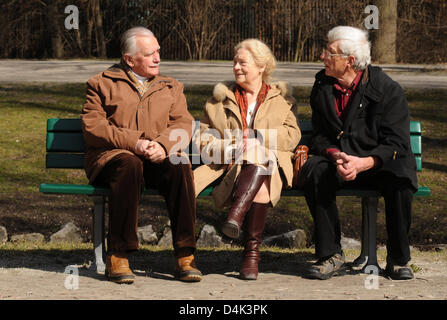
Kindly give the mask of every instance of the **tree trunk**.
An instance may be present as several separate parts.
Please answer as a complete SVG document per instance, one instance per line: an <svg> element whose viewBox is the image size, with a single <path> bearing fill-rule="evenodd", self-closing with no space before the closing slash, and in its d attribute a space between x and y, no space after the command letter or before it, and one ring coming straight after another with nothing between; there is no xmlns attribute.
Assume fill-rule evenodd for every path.
<svg viewBox="0 0 447 320"><path fill-rule="evenodd" d="M104 33L102 25L102 18L100 8L100 1L98 0L94 0L92 5L93 13L92 15L94 19L96 25L95 28L95 33L96 43L98 55L100 57L106 57L107 55L106 50L106 46L104 38Z"/></svg>
<svg viewBox="0 0 447 320"><path fill-rule="evenodd" d="M56 58L57 59L62 58L64 54L64 50L62 41L62 37L60 27L61 22L59 18L58 9L58 0L49 1L48 6L48 11L47 20L51 41L51 54L52 58Z"/></svg>
<svg viewBox="0 0 447 320"><path fill-rule="evenodd" d="M91 7L92 3L90 2L87 4L86 13L87 30L86 33L85 51L87 57L91 57L92 37L92 33L94 21L94 16L92 15L92 11Z"/></svg>
<svg viewBox="0 0 447 320"><path fill-rule="evenodd" d="M374 32L374 38L372 52L372 56L375 61L379 63L396 63L396 46L397 24L397 0L375 0L374 3L379 10L379 29Z"/></svg>

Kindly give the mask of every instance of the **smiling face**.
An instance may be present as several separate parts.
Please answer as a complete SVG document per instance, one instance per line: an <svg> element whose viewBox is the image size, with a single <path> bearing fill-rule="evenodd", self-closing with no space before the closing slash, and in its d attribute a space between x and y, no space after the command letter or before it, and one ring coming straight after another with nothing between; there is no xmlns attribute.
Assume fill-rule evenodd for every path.
<svg viewBox="0 0 447 320"><path fill-rule="evenodd" d="M160 47L156 38L152 36L137 36L136 41L136 45L137 51L134 55L127 54L123 55L126 62L132 70L134 72L142 77L151 78L159 74L160 52L159 53Z"/></svg>
<svg viewBox="0 0 447 320"><path fill-rule="evenodd" d="M243 48L237 50L234 60L233 70L236 82L242 87L247 89L262 82L262 76L266 66L259 67L255 62L250 52Z"/></svg>
<svg viewBox="0 0 447 320"><path fill-rule="evenodd" d="M338 79L343 78L343 76L347 71L349 65L349 61L347 57L342 55L336 55L330 56L330 54L342 54L338 46L339 44L339 40L331 42L327 45L326 50L323 51L320 57L324 62L325 70L325 74Z"/></svg>

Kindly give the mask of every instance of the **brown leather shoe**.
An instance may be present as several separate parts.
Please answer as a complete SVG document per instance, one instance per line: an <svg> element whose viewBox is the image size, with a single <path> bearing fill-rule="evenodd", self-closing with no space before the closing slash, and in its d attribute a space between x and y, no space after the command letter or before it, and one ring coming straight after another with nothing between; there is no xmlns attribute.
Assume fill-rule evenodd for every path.
<svg viewBox="0 0 447 320"><path fill-rule="evenodd" d="M194 256L193 254L186 255L184 254L176 254L176 265L174 273L174 277L180 281L191 282L198 282L202 280L202 273L196 268Z"/></svg>
<svg viewBox="0 0 447 320"><path fill-rule="evenodd" d="M121 283L131 284L135 281L135 276L132 272L129 267L129 263L126 254L122 253L114 253L114 254L106 256L106 266L105 275L109 281L122 284Z"/></svg>

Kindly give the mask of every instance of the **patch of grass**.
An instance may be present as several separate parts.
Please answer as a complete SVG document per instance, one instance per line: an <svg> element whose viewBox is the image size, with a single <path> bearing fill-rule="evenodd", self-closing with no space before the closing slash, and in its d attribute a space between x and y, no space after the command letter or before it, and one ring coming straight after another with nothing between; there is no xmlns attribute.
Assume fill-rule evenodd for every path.
<svg viewBox="0 0 447 320"><path fill-rule="evenodd" d="M45 144L46 122L47 118L71 118L79 116L84 102L85 84L46 84L0 84L0 110L2 117L0 124L0 151L0 224L11 230L10 234L21 232L43 230L46 237L69 219L76 219L83 224L82 230L89 234L91 221L86 215L90 204L88 197L71 196L61 197L51 197L39 194L38 187L42 182L67 183L88 183L83 170L45 169ZM419 183L428 186L432 191L432 196L428 198L415 198L413 209L413 220L410 236L411 244L447 243L447 192L447 103L445 99L447 90L436 89L432 90L406 89L412 120L421 120L423 129L423 172L418 173ZM299 228L306 230L310 245L313 227L313 222L303 198L295 199L283 198L267 218L266 235L271 235ZM356 198L340 198L338 200L344 236L359 238L361 222L360 200ZM213 85L185 86L185 91L190 111L197 120L201 117L205 101L212 95ZM198 201L198 231L203 224L209 223L219 227L225 215L226 210L215 210L211 199L203 198ZM140 220L141 225L166 220L167 213L160 200L151 200L142 202ZM295 87L293 93L299 107L299 119L310 119L311 115L309 104L310 87ZM386 242L386 234L383 199L379 203L378 230L378 242Z"/></svg>
<svg viewBox="0 0 447 320"><path fill-rule="evenodd" d="M24 241L22 242L15 242L17 243L8 242L0 246L0 254L4 255L9 252L12 254L19 254L25 252L27 253L31 250L40 251L44 251L55 250L63 252L68 252L74 250L93 250L93 243L68 242L50 243L49 242L41 243L28 242Z"/></svg>

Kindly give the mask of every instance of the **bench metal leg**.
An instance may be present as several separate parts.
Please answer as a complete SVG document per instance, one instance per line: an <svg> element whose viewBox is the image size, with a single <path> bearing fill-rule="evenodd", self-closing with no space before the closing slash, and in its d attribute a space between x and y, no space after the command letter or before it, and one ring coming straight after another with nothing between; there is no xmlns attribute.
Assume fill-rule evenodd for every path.
<svg viewBox="0 0 447 320"><path fill-rule="evenodd" d="M104 274L105 270L105 265L104 261L105 253L105 240L104 225L105 203L105 197L101 196L94 196L93 199L94 203L93 214L93 232L94 244L95 262L96 272L99 274Z"/></svg>
<svg viewBox="0 0 447 320"><path fill-rule="evenodd" d="M377 261L376 239L377 233L377 217L378 197L362 197L362 211L366 212L367 218L367 225L368 233L366 238L368 244L367 257L367 261L365 266L363 267L362 272L369 273L376 268L377 273L381 273L381 269ZM362 250L364 246L362 243Z"/></svg>
<svg viewBox="0 0 447 320"><path fill-rule="evenodd" d="M364 198L362 198L362 223L361 246L361 252L359 256L352 263L353 268L357 268L361 269L366 263L368 259L368 239L369 235L368 222L368 209L367 200L366 202Z"/></svg>

